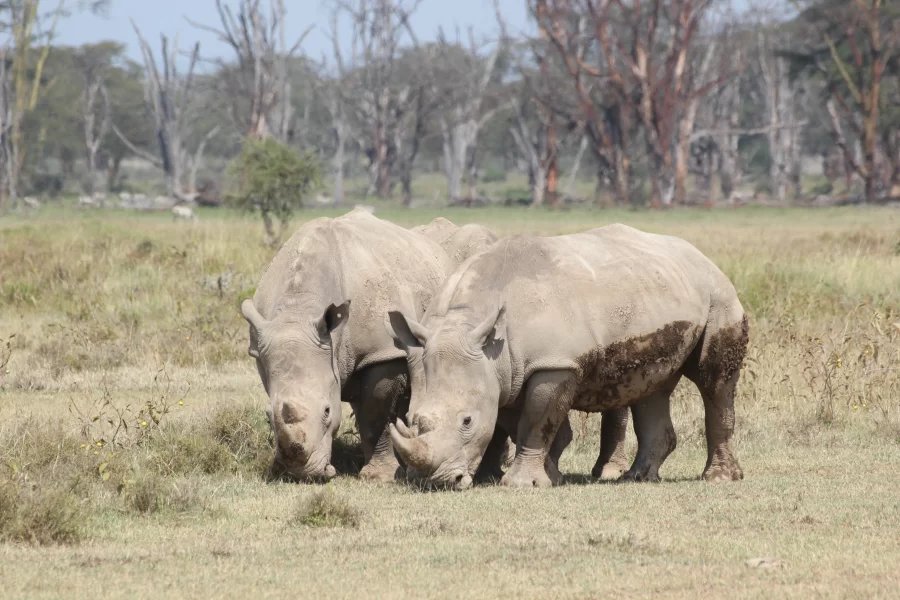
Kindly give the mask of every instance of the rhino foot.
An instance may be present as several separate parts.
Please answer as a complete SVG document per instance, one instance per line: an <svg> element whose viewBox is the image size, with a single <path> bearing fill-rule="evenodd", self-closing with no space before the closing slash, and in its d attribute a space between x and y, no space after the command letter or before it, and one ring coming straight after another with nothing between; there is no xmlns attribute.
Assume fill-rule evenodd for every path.
<svg viewBox="0 0 900 600"><path fill-rule="evenodd" d="M554 486L554 482L543 468L528 467L522 468L515 462L508 472L503 477L500 482L502 486L523 488L537 487L542 488ZM558 471L554 474L559 477Z"/></svg>
<svg viewBox="0 0 900 600"><path fill-rule="evenodd" d="M743 479L743 472L736 461L731 465L713 465L706 469L702 476L702 480L710 482L726 482L739 481Z"/></svg>
<svg viewBox="0 0 900 600"><path fill-rule="evenodd" d="M364 466L359 473L360 478L366 481L377 483L390 483L405 476L405 470L396 464L377 465L371 463Z"/></svg>
<svg viewBox="0 0 900 600"><path fill-rule="evenodd" d="M620 480L627 482L659 482L662 480L658 474L658 471L651 472L651 469L637 469L633 468L621 475Z"/></svg>
<svg viewBox="0 0 900 600"><path fill-rule="evenodd" d="M608 464L595 466L592 470L592 476L598 479L605 481L616 480L623 476L626 470L624 465L613 463L606 463Z"/></svg>

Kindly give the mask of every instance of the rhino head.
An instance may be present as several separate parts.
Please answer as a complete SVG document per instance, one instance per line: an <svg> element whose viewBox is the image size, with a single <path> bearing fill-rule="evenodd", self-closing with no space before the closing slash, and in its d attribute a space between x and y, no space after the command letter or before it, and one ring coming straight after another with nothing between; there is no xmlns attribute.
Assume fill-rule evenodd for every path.
<svg viewBox="0 0 900 600"><path fill-rule="evenodd" d="M410 361L411 387L412 395L406 424L400 419L389 428L395 450L408 466L408 474L437 486L464 489L470 487L483 455L493 435L502 391L503 354L504 342L496 332L502 323L504 312L502 308L474 327L458 316L420 324L399 312L391 312L385 323L387 330L415 361Z"/></svg>
<svg viewBox="0 0 900 600"><path fill-rule="evenodd" d="M286 312L278 313L272 320L266 320L258 311L252 300L246 298L241 305L241 312L250 325L250 355L256 358L258 371L270 400L266 412L275 440L275 459L291 477L307 480L326 480L337 474L331 463L332 441L339 428L341 419L341 388L333 350L333 338L337 330L346 323L349 315L349 301L337 306L332 304L326 308L318 319L305 319Z"/></svg>

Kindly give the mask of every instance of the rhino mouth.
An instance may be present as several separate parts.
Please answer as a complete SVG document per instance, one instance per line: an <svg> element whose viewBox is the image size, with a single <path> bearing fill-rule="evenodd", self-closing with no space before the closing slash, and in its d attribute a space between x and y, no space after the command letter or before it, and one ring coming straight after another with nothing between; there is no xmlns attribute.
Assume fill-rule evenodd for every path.
<svg viewBox="0 0 900 600"><path fill-rule="evenodd" d="M413 487L421 491L462 491L471 488L473 484L473 478L467 473L461 470L448 476L430 475L425 474L409 466L406 471L406 482Z"/></svg>
<svg viewBox="0 0 900 600"><path fill-rule="evenodd" d="M336 476L337 472L333 465L326 463L314 467L304 466L301 467L294 464L284 462L276 458L275 462L278 470L284 477L298 483L326 483Z"/></svg>
<svg viewBox="0 0 900 600"><path fill-rule="evenodd" d="M390 424L389 429L395 449L400 457L407 464L406 475L407 481L416 487L425 490L437 490L441 489L458 490L464 490L470 488L473 483L473 478L465 467L461 467L457 461L441 461L440 465L435 466L434 453L432 447L433 438L431 433L416 436L399 418L396 424Z"/></svg>
<svg viewBox="0 0 900 600"><path fill-rule="evenodd" d="M279 473L287 478L296 482L319 483L328 481L337 475L336 470L330 462L330 452L325 451L314 453L305 460L289 459L282 453L280 447L276 447L275 460L276 469Z"/></svg>

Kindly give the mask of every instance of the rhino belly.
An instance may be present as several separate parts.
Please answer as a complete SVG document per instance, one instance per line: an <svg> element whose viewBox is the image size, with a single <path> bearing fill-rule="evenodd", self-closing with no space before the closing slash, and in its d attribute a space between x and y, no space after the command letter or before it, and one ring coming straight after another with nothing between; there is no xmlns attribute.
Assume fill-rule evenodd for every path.
<svg viewBox="0 0 900 600"><path fill-rule="evenodd" d="M652 333L621 340L602 347L594 348L577 359L579 376L573 406L577 410L596 412L628 406L635 403L666 385L680 371L702 335L702 326L686 321L675 321Z"/></svg>

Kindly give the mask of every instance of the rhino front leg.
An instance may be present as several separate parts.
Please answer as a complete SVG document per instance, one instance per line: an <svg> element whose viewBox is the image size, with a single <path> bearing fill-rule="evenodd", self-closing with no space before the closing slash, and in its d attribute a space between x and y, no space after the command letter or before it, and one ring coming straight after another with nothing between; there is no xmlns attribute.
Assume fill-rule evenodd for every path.
<svg viewBox="0 0 900 600"><path fill-rule="evenodd" d="M358 399L354 405L364 458L364 465L360 472L360 477L371 481L384 482L391 482L403 474L403 470L395 456L387 424L393 422L398 414L405 414L409 401L408 369L404 360L388 362L370 367L360 374Z"/></svg>
<svg viewBox="0 0 900 600"><path fill-rule="evenodd" d="M526 383L523 407L518 425L516 455L512 465L500 484L515 487L547 487L561 483L561 478L557 466L559 455L571 439L571 429L568 425L567 415L571 405L576 385L575 376L570 370L539 371L530 377ZM557 433L561 433L557 442Z"/></svg>
<svg viewBox="0 0 900 600"><path fill-rule="evenodd" d="M625 450L625 441L627 430L629 409L626 407L604 411L601 418L601 444L600 453L592 471L592 476L604 480L618 479L628 468Z"/></svg>

